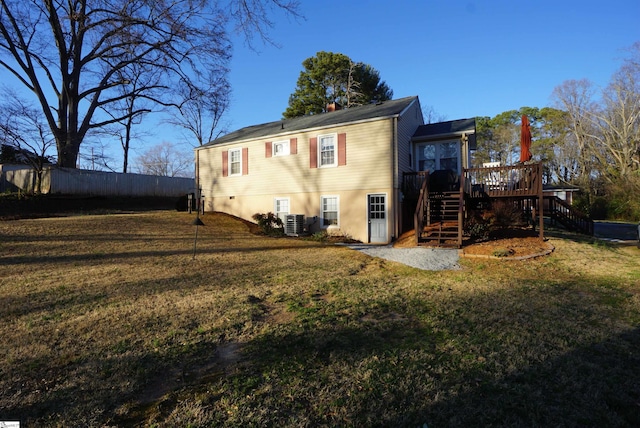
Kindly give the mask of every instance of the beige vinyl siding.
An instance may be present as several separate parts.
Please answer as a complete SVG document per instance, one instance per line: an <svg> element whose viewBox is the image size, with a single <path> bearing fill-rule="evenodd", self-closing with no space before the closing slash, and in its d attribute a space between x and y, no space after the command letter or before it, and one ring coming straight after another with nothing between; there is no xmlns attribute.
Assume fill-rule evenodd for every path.
<svg viewBox="0 0 640 428"><path fill-rule="evenodd" d="M412 160L412 151L411 138L419 126L424 124L420 104L416 100L402 116L398 122L398 165L399 175L398 179L402 181L402 173L415 170L411 164L410 159Z"/></svg>
<svg viewBox="0 0 640 428"><path fill-rule="evenodd" d="M235 196L232 200L227 197L217 197L212 200L206 200L207 210L211 211L211 206L217 211L225 212L246 219L251 219L252 215L258 212L263 212L273 211L274 197L284 197L289 198L289 208L290 214L303 214L311 234L323 230L320 224L321 196L339 196L339 221L341 233L363 242L368 242L367 195L375 193L388 194L388 188L374 188L364 190L346 190L335 192L316 192L289 194L268 194L256 196ZM388 217L387 229L391 227L392 221ZM391 208L387 199L387 211L391 214ZM390 239L392 234L390 229L388 235Z"/></svg>
<svg viewBox="0 0 640 428"><path fill-rule="evenodd" d="M419 101L416 99L400 116L397 120L396 130L397 134L396 146L397 154L396 164L394 168L394 191L388 199L392 205L390 216L393 220L391 226L390 233L395 237L399 236L402 231L403 225L401 224L402 214L402 204L400 187L402 183L403 172L412 171L411 159L412 146L411 139L419 125L424 123L423 117Z"/></svg>
<svg viewBox="0 0 640 428"><path fill-rule="evenodd" d="M286 138L297 138L297 155L265 157L265 143L272 140L268 138L239 144L227 145L200 150L200 184L205 195L210 197L231 196L249 196L317 192L331 193L341 190L352 190L390 187L390 173L383 173L390 170L391 136L390 119L332 128L316 132L305 132L288 136ZM346 165L336 167L310 168L309 138L331 133L346 133ZM222 177L222 151L244 147L248 148L248 175Z"/></svg>
<svg viewBox="0 0 640 428"><path fill-rule="evenodd" d="M312 222L315 215L319 221L311 227L312 232L320 230L319 220L321 196L337 195L340 199L340 231L364 242L368 241L367 195L373 193L384 193L389 195L387 203L391 205L392 183L392 157L393 119L388 118L379 120L288 135L205 148L197 151L199 158L199 182L205 197L205 210L210 211L221 211L249 220L254 213L273 211L274 197L290 198L290 214L303 214ZM346 166L310 168L309 139L321 135L346 133ZM248 175L222 177L222 152L238 148L248 148ZM297 154L266 157L265 143L286 139L297 138ZM392 217L390 213L388 227L389 237L393 236Z"/></svg>

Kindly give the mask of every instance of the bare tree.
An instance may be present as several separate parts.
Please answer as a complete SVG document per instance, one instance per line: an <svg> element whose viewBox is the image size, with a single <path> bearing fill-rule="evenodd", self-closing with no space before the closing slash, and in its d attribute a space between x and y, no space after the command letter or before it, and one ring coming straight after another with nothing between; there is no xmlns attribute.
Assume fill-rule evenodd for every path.
<svg viewBox="0 0 640 428"><path fill-rule="evenodd" d="M129 85L117 87L123 98L105 107L101 107L105 114L114 119L119 118L116 123L106 126L97 132L104 133L119 140L122 149L123 157L122 172L127 173L129 169L129 153L132 139L136 136L140 138L140 133L133 130L135 126L141 124L144 116L152 111L153 104L149 100L149 88L161 88L161 77L157 71L138 63L132 63L126 69L118 71L118 75L121 80L128 80Z"/></svg>
<svg viewBox="0 0 640 428"><path fill-rule="evenodd" d="M570 138L564 145L565 159L573 159L577 164L581 180L587 180L595 174L611 183L624 179L629 179L640 167L640 42L635 45L635 56L626 61L620 69L614 74L610 83L602 92L602 99L598 102L594 101L595 90L590 82L583 80L578 81L572 80L565 82L554 90L554 96L558 105L567 112L568 126L571 132Z"/></svg>
<svg viewBox="0 0 640 428"><path fill-rule="evenodd" d="M640 204L637 197L640 187L640 96L640 41L631 48L631 55L613 75L608 86L598 94L601 98L595 100L596 90L587 80L565 82L554 91L554 95L560 108L566 111L567 127L570 131L569 137L561 148L565 156L556 158L567 160L566 165L571 165L575 161L578 172L576 182L584 189L589 189L588 196L605 195L612 216L633 218L640 215Z"/></svg>
<svg viewBox="0 0 640 428"><path fill-rule="evenodd" d="M590 151L591 144L589 135L592 134L592 112L595 108L594 97L595 91L591 82L585 79L580 80L569 80L554 89L552 97L559 108L567 113L564 117L568 131L566 140L556 151L556 158L564 164L560 167L565 169L564 175L571 181L576 180L582 185L587 185L594 170L592 155Z"/></svg>
<svg viewBox="0 0 640 428"><path fill-rule="evenodd" d="M433 106L427 105L422 108L422 113L426 124L430 124L440 122L446 121L446 115L441 114L436 111Z"/></svg>
<svg viewBox="0 0 640 428"><path fill-rule="evenodd" d="M346 85L345 90L346 108L362 104L358 100L362 98L363 94L360 89L361 89L361 82L357 80L356 75L358 69L364 66L364 64L360 62L355 62L349 58L349 65Z"/></svg>
<svg viewBox="0 0 640 428"><path fill-rule="evenodd" d="M193 169L193 154L189 151L181 151L174 145L168 142L164 142L150 148L137 158L138 172L143 174L176 177L192 177L194 172Z"/></svg>
<svg viewBox="0 0 640 428"><path fill-rule="evenodd" d="M497 126L494 132L494 137L500 149L497 153L496 161L500 161L502 165L512 165L516 163L518 158L518 151L520 139L520 128L518 125L511 123L505 123Z"/></svg>
<svg viewBox="0 0 640 428"><path fill-rule="evenodd" d="M626 61L620 69L614 74L610 83L602 93L602 103L595 109L590 112L593 130L589 136L592 143L592 152L607 180L611 182L620 179L628 179L640 169L640 43L636 43L637 54L635 60Z"/></svg>
<svg viewBox="0 0 640 428"><path fill-rule="evenodd" d="M126 111L116 117L101 115L99 109L109 109L111 105L134 94L165 106L175 104L171 92L158 89L175 87L176 82L197 82L208 77L212 71L226 69L231 48L225 27L232 21L236 23L236 30L246 33L247 38L257 33L263 40L272 23L268 18L271 9L284 10L297 16L297 2L293 0L231 0L221 3L205 0L0 0L0 66L8 70L21 84L35 95L56 143L59 165L75 168L80 146L88 132L126 119ZM161 75L160 82L135 88L131 87L131 78L124 73L133 64L140 64Z"/></svg>
<svg viewBox="0 0 640 428"><path fill-rule="evenodd" d="M114 167L116 160L114 157L109 145L110 141L105 141L103 133L98 133L95 138L87 137L84 142L83 147L78 153L77 168L98 171L102 171L117 172L119 168Z"/></svg>
<svg viewBox="0 0 640 428"><path fill-rule="evenodd" d="M32 167L36 173L35 177L34 190L37 194L41 192L42 178L44 166L53 160L47 153L55 146L55 142L51 134L50 130L39 109L35 107L23 99L14 92L8 89L4 89L1 94L4 101L0 107L3 113L0 125L0 143L13 148L19 161L23 161Z"/></svg>
<svg viewBox="0 0 640 428"><path fill-rule="evenodd" d="M185 100L175 109L177 113L166 120L168 123L182 128L185 133L189 134L187 139L195 138L196 146L200 146L211 141L227 130L221 121L229 105L230 87L227 80L219 73L218 77L212 76L208 79L208 87L203 89L183 81L183 87L179 89L179 94L187 94Z"/></svg>

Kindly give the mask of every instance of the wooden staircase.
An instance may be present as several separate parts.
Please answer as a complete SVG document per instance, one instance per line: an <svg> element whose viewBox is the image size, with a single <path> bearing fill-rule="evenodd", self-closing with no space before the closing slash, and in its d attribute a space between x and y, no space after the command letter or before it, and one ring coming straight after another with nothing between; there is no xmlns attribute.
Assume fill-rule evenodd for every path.
<svg viewBox="0 0 640 428"><path fill-rule="evenodd" d="M540 207L543 203L542 174L542 163L535 163L499 167L465 168L460 176L450 171L424 171L403 173L402 193L406 197L404 202L413 212L413 228L416 245L446 246L461 248L463 235L463 221L466 209L482 203L500 200L515 201L522 207L533 208L531 213L538 223L539 237L543 239L544 219ZM587 233L592 233L593 227L592 222L557 200L547 201L543 212L559 223L568 224Z"/></svg>
<svg viewBox="0 0 640 428"><path fill-rule="evenodd" d="M464 197L463 189L464 177L461 182L444 189L436 183L432 186L430 184L431 178L429 173L427 171L405 175L403 182L403 192L407 195L417 195L415 206L413 221L416 246L436 246L461 248L462 244Z"/></svg>
<svg viewBox="0 0 640 428"><path fill-rule="evenodd" d="M463 202L460 191L454 192L430 192L427 201L427 205L424 211L424 217L423 226L418 237L418 245L424 245L444 247L453 247L457 248L461 247L460 209Z"/></svg>
<svg viewBox="0 0 640 428"><path fill-rule="evenodd" d="M594 235L594 222L589 217L556 196L549 197L545 195L544 200L544 213L550 220L552 224L558 223L568 230L589 235Z"/></svg>

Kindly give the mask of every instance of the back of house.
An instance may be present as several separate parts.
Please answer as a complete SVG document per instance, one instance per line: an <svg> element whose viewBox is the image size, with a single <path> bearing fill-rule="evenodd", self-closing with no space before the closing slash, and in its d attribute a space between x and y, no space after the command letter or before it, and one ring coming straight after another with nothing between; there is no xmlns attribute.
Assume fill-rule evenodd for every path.
<svg viewBox="0 0 640 428"><path fill-rule="evenodd" d="M411 170L411 138L423 119L418 97L408 97L400 99L242 128L196 149L196 179L205 201L205 210L223 212L249 220L254 214L273 212L285 221L295 221L295 227L308 233L326 230L369 243L388 243L400 235L401 178L402 172Z"/></svg>

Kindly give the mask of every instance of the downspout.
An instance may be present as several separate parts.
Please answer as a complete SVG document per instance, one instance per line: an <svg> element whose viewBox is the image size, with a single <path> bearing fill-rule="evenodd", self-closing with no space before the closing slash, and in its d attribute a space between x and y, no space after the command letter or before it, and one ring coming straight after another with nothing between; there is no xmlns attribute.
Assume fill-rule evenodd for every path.
<svg viewBox="0 0 640 428"><path fill-rule="evenodd" d="M392 187L392 193L389 198L392 202L393 212L392 219L393 217L393 236L389 238L397 238L399 235L399 225L398 214L399 208L398 193L396 184L396 180L398 169L398 135L398 118L397 116L393 118L392 133L392 175L391 179Z"/></svg>
<svg viewBox="0 0 640 428"><path fill-rule="evenodd" d="M200 201L202 196L199 191L200 187L199 176L199 155L200 151L199 149L195 149L195 184L196 188L195 190L197 200ZM199 210L203 212L204 212L204 207L203 207Z"/></svg>

